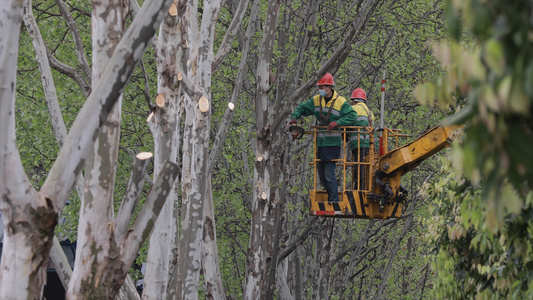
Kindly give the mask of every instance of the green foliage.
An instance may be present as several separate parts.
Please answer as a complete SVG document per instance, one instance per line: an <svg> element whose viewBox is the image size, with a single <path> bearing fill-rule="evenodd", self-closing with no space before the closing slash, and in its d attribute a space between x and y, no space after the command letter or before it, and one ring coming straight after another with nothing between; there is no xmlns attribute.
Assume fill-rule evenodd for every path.
<svg viewBox="0 0 533 300"><path fill-rule="evenodd" d="M432 102L435 97L439 105L446 106L454 103L459 96L467 99L465 106L455 118L454 122L466 124L464 145L458 155L458 165L464 166L466 175L476 183L483 177L489 184L483 185L485 199L496 199L502 196L503 190L501 183L506 178L523 198L533 186L533 148L529 146L533 140L533 124L531 120L533 93L531 87L533 68L533 49L531 45L531 26L529 19L533 6L530 2L522 1L512 5L498 1L486 1L483 6L477 1L464 1L451 4L450 11L453 19L462 14L465 20L464 24L468 32L472 33L476 40L475 46L466 48L464 44L454 42L435 44L435 52L448 72L446 77L436 83L427 83L417 88L419 99L423 102ZM503 206L502 201L495 200L494 210L500 211ZM503 221L501 213L495 225L501 225ZM460 38L458 34L454 32L453 37Z"/></svg>
<svg viewBox="0 0 533 300"><path fill-rule="evenodd" d="M531 269L533 257L531 247L533 168L533 90L531 86L533 70L532 24L530 19L533 9L532 1L516 1L512 3L497 0L483 1L472 0L468 1L448 1L448 21L455 24L449 28L453 40L434 44L435 53L447 70L447 75L436 82L420 85L417 89L418 98L424 103L432 103L435 98L440 106L459 104L462 108L451 122L465 125L463 142L455 147L453 163L457 176L453 177L447 164L442 172L450 174L428 188L428 195L434 199L436 207L429 231L430 239L436 243L436 253L433 258L434 266L440 274L433 293L440 298L469 298L497 299L505 297L513 299L525 299L533 297L533 287ZM473 37L473 43L465 39L469 35Z"/></svg>
<svg viewBox="0 0 533 300"><path fill-rule="evenodd" d="M487 203L479 185L474 184L462 174L454 174L450 160L442 159L441 179L426 188L427 197L434 200L433 217L427 220L428 229L425 238L435 245L434 254L430 258L434 269L438 271L438 277L434 284L433 294L434 298L465 299L477 296L483 299L499 299L507 297L514 299L527 299L533 297L533 249L530 242L533 232L533 192L528 192L526 204L518 210L510 204L503 211L504 224L497 233L490 230L491 208L494 203ZM509 183L503 182L504 189L513 188Z"/></svg>

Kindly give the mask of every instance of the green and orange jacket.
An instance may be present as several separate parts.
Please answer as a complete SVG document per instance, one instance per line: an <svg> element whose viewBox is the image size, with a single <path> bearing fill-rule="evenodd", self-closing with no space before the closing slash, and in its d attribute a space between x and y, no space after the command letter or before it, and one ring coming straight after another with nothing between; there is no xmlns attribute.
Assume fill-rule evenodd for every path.
<svg viewBox="0 0 533 300"><path fill-rule="evenodd" d="M324 97L316 95L312 98L298 105L291 115L291 119L298 119L303 116L307 116L314 115L319 122L320 126L326 126L332 122L337 122L338 126L353 126L357 119L357 114L349 104L344 97L338 95L337 91L334 90L332 98L326 105ZM318 133L317 138L317 147L328 146L342 146L342 137L339 129L335 129L336 132L330 132ZM333 106L330 113L331 104Z"/></svg>

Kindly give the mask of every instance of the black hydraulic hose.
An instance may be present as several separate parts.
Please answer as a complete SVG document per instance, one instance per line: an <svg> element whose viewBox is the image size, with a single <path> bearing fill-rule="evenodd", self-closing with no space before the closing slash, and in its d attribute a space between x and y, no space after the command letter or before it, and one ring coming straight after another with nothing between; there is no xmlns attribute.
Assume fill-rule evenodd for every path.
<svg viewBox="0 0 533 300"><path fill-rule="evenodd" d="M386 197L389 198L393 196L394 195L392 190L389 184L385 183L382 179L386 177L387 177L387 173L384 172L380 170L376 172L375 179L376 184L381 188L381 190Z"/></svg>
<svg viewBox="0 0 533 300"><path fill-rule="evenodd" d="M387 199L389 199L394 195L391 188L389 184L385 183L382 178L388 177L386 173L380 170L378 170L375 176L375 180L377 185L380 186L381 190L384 195L381 199L380 201L379 210L381 212L383 212L386 198Z"/></svg>

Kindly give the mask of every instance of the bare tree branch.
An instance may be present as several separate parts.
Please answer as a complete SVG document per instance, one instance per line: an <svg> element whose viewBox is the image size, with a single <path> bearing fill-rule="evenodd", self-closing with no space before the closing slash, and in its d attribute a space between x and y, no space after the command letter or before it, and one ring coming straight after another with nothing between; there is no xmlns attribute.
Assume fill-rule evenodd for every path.
<svg viewBox="0 0 533 300"><path fill-rule="evenodd" d="M73 36L75 44L77 57L82 69L85 74L85 76L90 86L91 84L92 74L91 69L87 61L84 48L81 39L80 35L75 22L67 8L63 0L55 0L56 3L62 15L65 19L70 30Z"/></svg>
<svg viewBox="0 0 533 300"><path fill-rule="evenodd" d="M220 65L223 60L229 52L235 36L241 25L248 5L249 0L240 0L239 4L237 8L231 23L227 29L223 40L216 54L212 64L212 72L214 72ZM253 17L254 13L252 11L251 15L250 20L248 27L253 27L255 17ZM257 10L253 4L252 6L252 10ZM244 54L248 51L243 50ZM247 32L246 36L249 36ZM238 69L241 70L241 68Z"/></svg>
<svg viewBox="0 0 533 300"><path fill-rule="evenodd" d="M207 172L209 175L212 171L216 160L220 154L222 147L225 142L230 125L233 119L234 109L230 107L228 107L218 127L217 133L208 162L208 168ZM244 37L244 45L238 71L237 79L235 81L233 93L229 103L233 107L239 98L246 73L246 65L250 48L250 41L255 28L254 26L255 22L249 22L248 28ZM252 10L250 16L250 20L255 20L259 7L259 0L255 0L252 6ZM241 3L248 0L242 0Z"/></svg>
<svg viewBox="0 0 533 300"><path fill-rule="evenodd" d="M129 225L132 218L135 207L138 201L143 188L146 171L151 161L150 158L153 156L146 153L140 153L136 157L133 164L132 171L126 190L116 217L116 232L117 240L120 241L125 237Z"/></svg>
<svg viewBox="0 0 533 300"><path fill-rule="evenodd" d="M318 218L314 217L316 218L311 218L311 220L308 224L307 226L301 234L289 245L285 248L283 252L279 255L277 263L278 262L279 263L295 250L297 246L304 242L307 237L309 233L314 227L316 222L317 222Z"/></svg>
<svg viewBox="0 0 533 300"><path fill-rule="evenodd" d="M327 72L331 70L336 66L340 65L347 57L346 52L350 51L353 40L356 35L365 25L372 14L376 6L378 1L374 0L364 0L358 14L359 17L354 19L349 31L343 40L338 46L336 51L331 56L316 73L316 74L292 93L287 101L289 105L285 105L285 108L280 112L272 125L271 131L278 131L281 123L291 112L293 108L291 104L295 103L296 100L301 98L303 94L316 84L317 81ZM356 48L365 41L361 40L353 46Z"/></svg>
<svg viewBox="0 0 533 300"><path fill-rule="evenodd" d="M49 49L47 49L47 54L48 60L52 68L61 73L73 79L78 85L86 97L90 94L91 88L87 83L82 73L70 66L61 62L53 56Z"/></svg>
<svg viewBox="0 0 533 300"><path fill-rule="evenodd" d="M104 123L115 102L117 101L133 71L136 64L141 58L148 41L155 33L171 2L167 0L157 0L144 3L140 16L134 20L113 54L111 59L105 70L73 124L64 146L51 169L48 177L41 189L42 194L53 201L58 212L62 209L73 185L74 179L79 174L95 140L99 129Z"/></svg>
<svg viewBox="0 0 533 300"><path fill-rule="evenodd" d="M123 254L124 260L133 262L142 244L150 234L157 218L169 193L173 186L179 172L179 168L176 164L169 161L166 161L163 165L158 177L155 181L143 207L141 211L134 222L132 231L128 233L123 246ZM125 264L126 268L123 270L127 272L129 268L129 264Z"/></svg>

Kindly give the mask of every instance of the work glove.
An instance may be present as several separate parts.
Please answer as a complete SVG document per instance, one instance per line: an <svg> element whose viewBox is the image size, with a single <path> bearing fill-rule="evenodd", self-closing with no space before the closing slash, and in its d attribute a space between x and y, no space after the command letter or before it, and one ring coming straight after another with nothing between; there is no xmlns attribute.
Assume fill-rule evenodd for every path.
<svg viewBox="0 0 533 300"><path fill-rule="evenodd" d="M290 126L295 125L297 125L297 120L295 119L291 119L287 125L285 127L285 131L287 131L288 130Z"/></svg>
<svg viewBox="0 0 533 300"><path fill-rule="evenodd" d="M338 124L337 122L333 122L329 123L329 124L327 128L328 130L332 130L339 125Z"/></svg>

